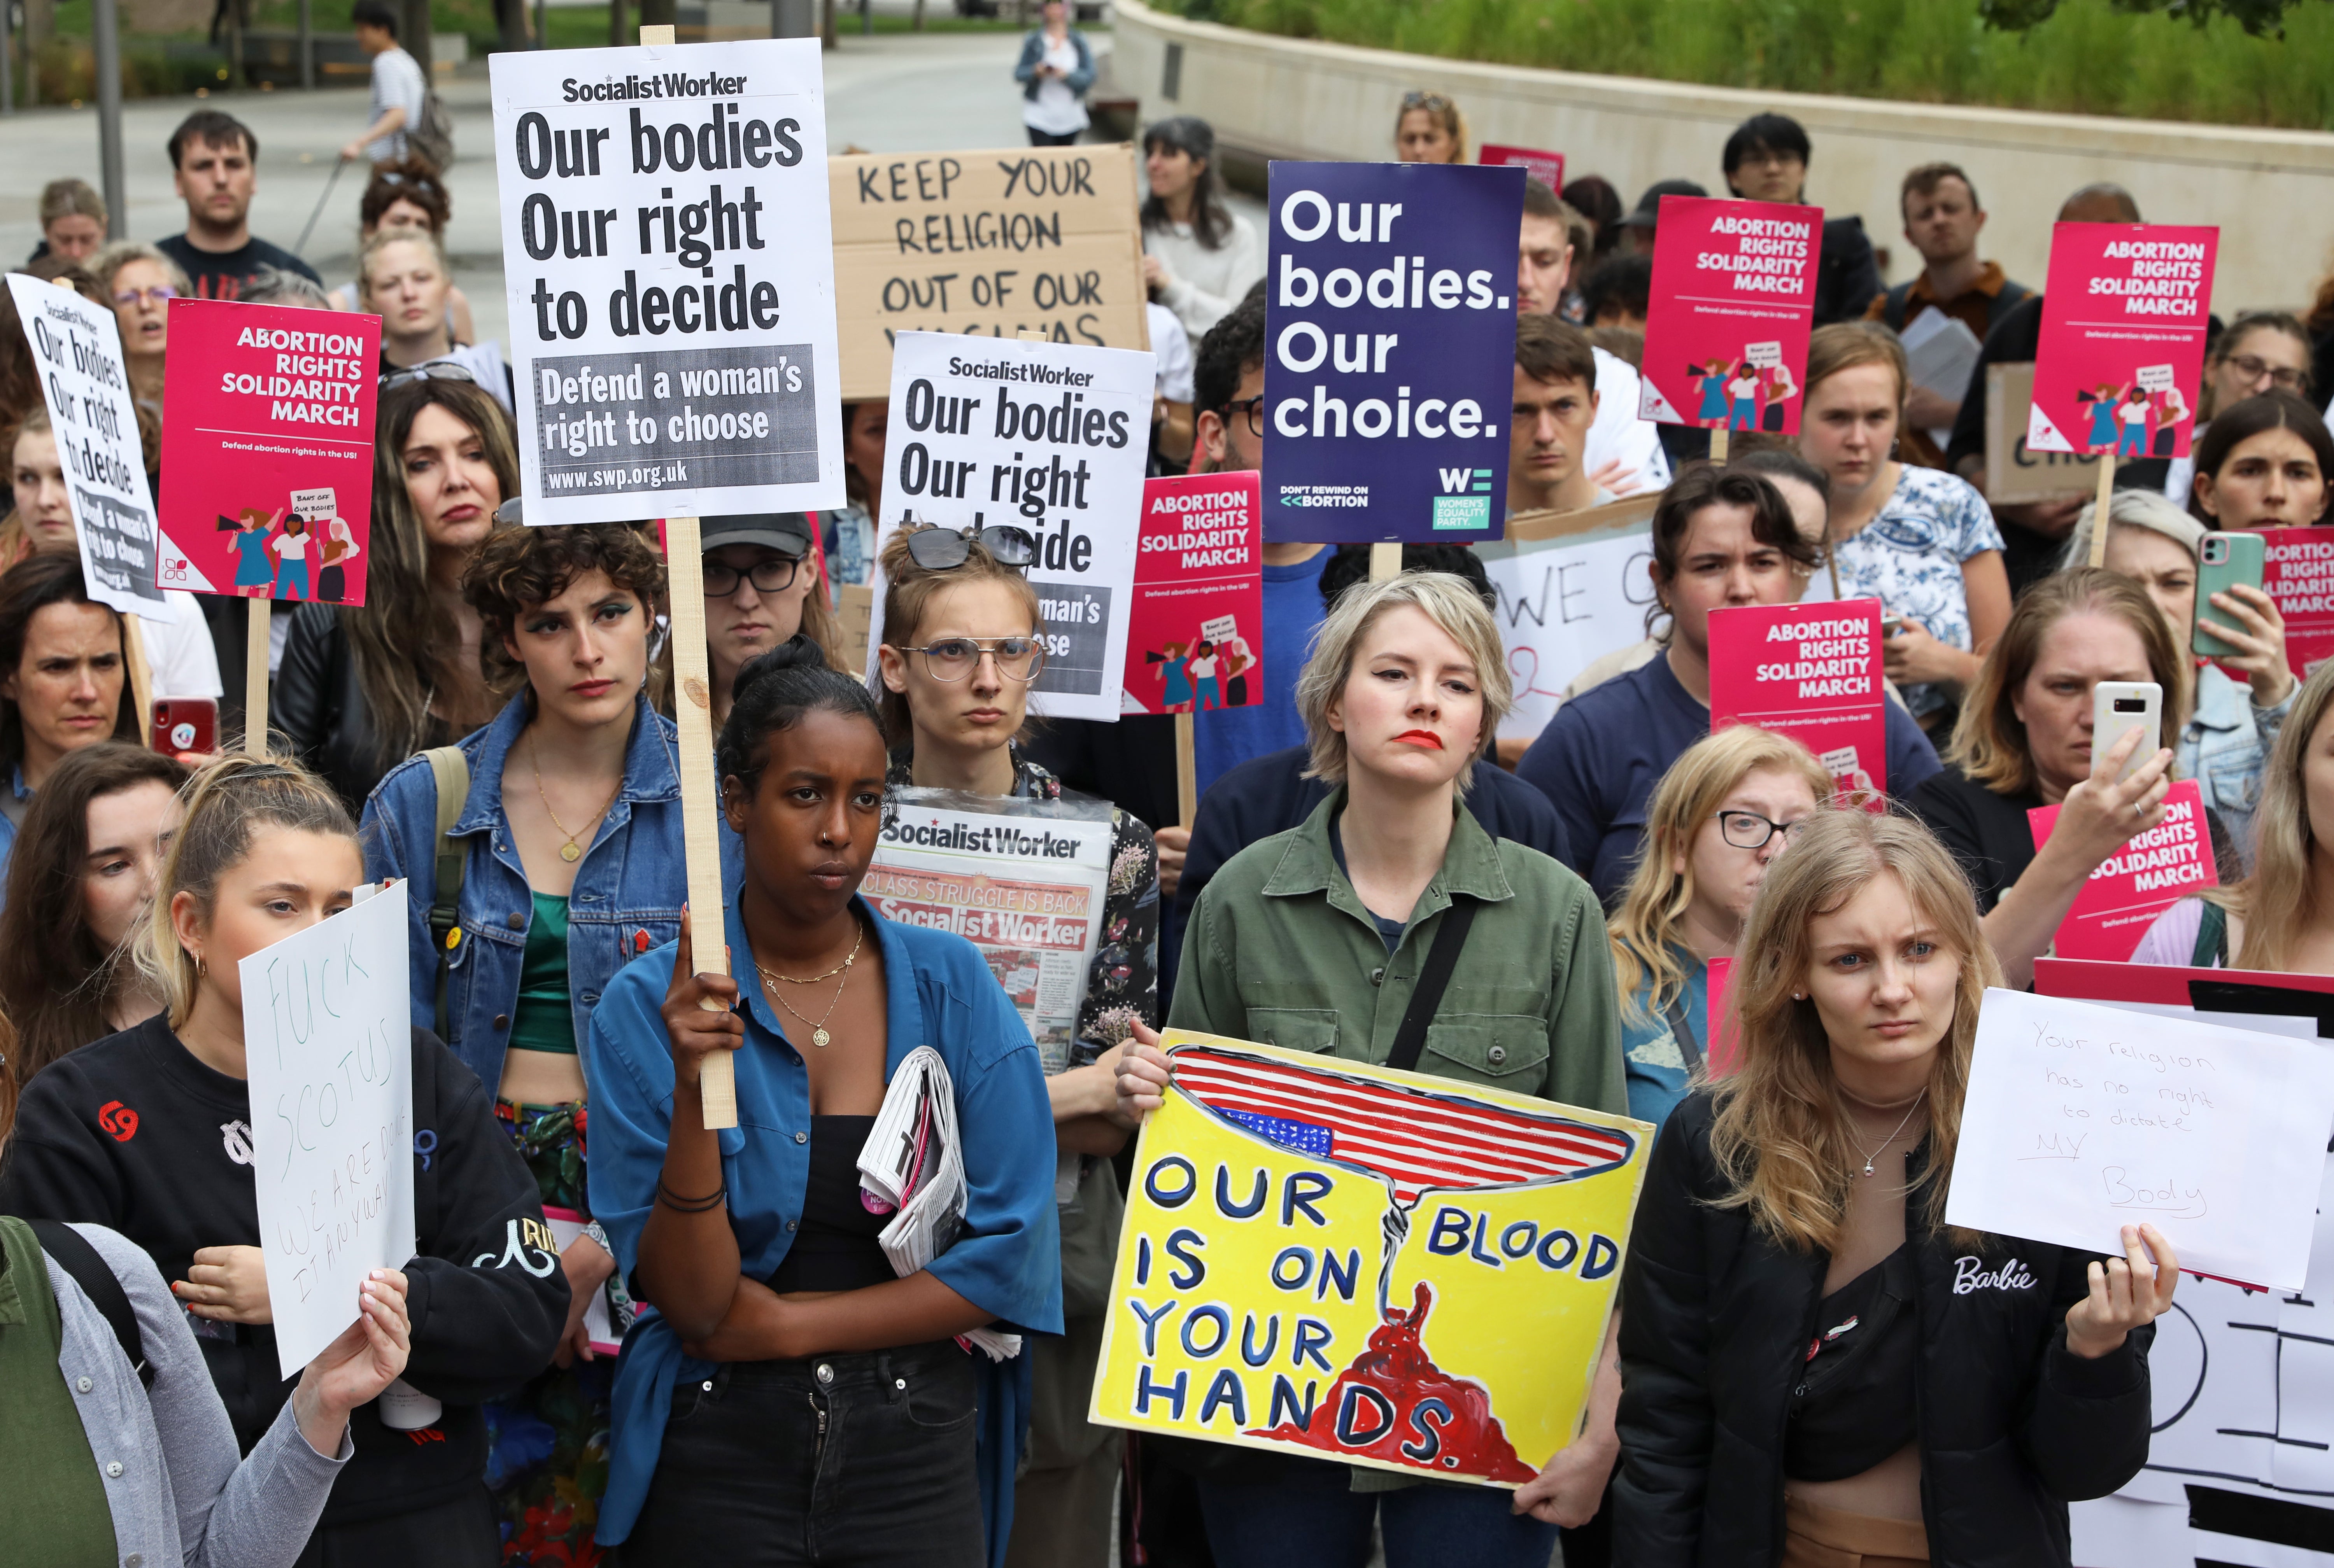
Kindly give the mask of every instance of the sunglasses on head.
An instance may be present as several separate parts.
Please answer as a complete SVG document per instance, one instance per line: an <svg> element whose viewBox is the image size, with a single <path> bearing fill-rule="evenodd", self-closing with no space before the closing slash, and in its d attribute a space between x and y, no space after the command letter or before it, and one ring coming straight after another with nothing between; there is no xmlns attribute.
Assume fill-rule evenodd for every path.
<svg viewBox="0 0 2334 1568"><path fill-rule="evenodd" d="M386 390L424 380L443 380L475 384L476 377L468 368L453 361L427 361L413 366L390 371L379 379L379 390Z"/></svg>
<svg viewBox="0 0 2334 1568"><path fill-rule="evenodd" d="M1440 112L1452 108L1452 101L1444 95L1435 92L1414 91L1404 94L1401 106L1404 111L1422 109Z"/></svg>
<svg viewBox="0 0 2334 1568"><path fill-rule="evenodd" d="M902 526L911 561L927 571L952 570L964 565L976 541L1001 565L1026 572L1037 558L1037 538L1025 529L1010 525L975 526L959 530L903 519Z"/></svg>

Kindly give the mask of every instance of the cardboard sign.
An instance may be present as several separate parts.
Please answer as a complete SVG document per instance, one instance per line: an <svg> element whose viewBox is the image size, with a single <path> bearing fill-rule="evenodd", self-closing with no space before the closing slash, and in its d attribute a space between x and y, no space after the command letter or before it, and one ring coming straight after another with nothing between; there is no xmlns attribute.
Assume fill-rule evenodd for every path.
<svg viewBox="0 0 2334 1568"><path fill-rule="evenodd" d="M176 622L185 601L168 601L158 583L162 552L116 319L112 313L51 283L12 272L7 284L30 344L63 469L89 596L118 611L160 622Z"/></svg>
<svg viewBox="0 0 2334 1568"><path fill-rule="evenodd" d="M1879 600L1863 599L1805 604L1741 607L1714 611L1709 619L1712 732L1747 723L1799 740L1826 766L1841 795L1876 805L1887 790L1885 690Z"/></svg>
<svg viewBox="0 0 2334 1568"><path fill-rule="evenodd" d="M1044 341L915 332L901 334L893 355L885 501L893 516L959 529L990 524L1019 526L1037 537L1038 557L1027 574L1042 601L1045 664L1032 691L1032 709L1047 717L1115 720L1119 714L1154 373L1152 353ZM882 640L883 578L879 569L872 580L871 650Z"/></svg>
<svg viewBox="0 0 2334 1568"><path fill-rule="evenodd" d="M1509 166L1524 168L1530 177L1538 179L1552 192L1560 196L1564 186L1565 155L1558 152L1486 143L1480 149L1478 162L1482 165L1498 167ZM1575 265L1585 269L1586 258L1575 257Z"/></svg>
<svg viewBox="0 0 2334 1568"><path fill-rule="evenodd" d="M1262 595L1259 478L1253 471L1154 478L1145 482L1124 686L1126 713L1183 713L1253 705L1261 701Z"/></svg>
<svg viewBox="0 0 2334 1568"><path fill-rule="evenodd" d="M1701 428L1797 433L1821 245L1822 208L1750 200L1670 196L1663 198L1656 236L1638 410L1640 418Z"/></svg>
<svg viewBox="0 0 2334 1568"><path fill-rule="evenodd" d="M1136 1152L1090 1415L1091 1420L1442 1478L1516 1486L1574 1438L1614 1303L1653 1126L1464 1082L1171 1029L1164 1043L1175 1073L1163 1106L1144 1126Z"/></svg>
<svg viewBox="0 0 2334 1568"><path fill-rule="evenodd" d="M819 46L815 39L504 53L489 61L522 478L529 524L832 508L844 505L833 269Z"/></svg>
<svg viewBox="0 0 2334 1568"><path fill-rule="evenodd" d="M2053 952L2061 958L2127 961L2155 919L2179 899L2215 884L2217 872L2197 782L2185 779L2173 784L2166 796L2165 818L2156 827L2136 835L2093 871L2055 935ZM2051 805L2029 809L2030 827L2038 850L2049 841L2061 807Z"/></svg>
<svg viewBox="0 0 2334 1568"><path fill-rule="evenodd" d="M2200 390L2218 234L2214 227L2060 222L2055 226L2026 434L2030 450L2136 457L2187 457Z"/></svg>
<svg viewBox="0 0 2334 1568"><path fill-rule="evenodd" d="M2183 1267L2281 1290L2298 1290L2304 1282L2329 1126L2334 1126L2334 1056L2317 1043L2193 1021L2141 1015L2069 999L1989 988L1982 1000L1946 1217L1949 1225L2120 1255L2120 1226L2153 1222L2177 1249Z"/></svg>
<svg viewBox="0 0 2334 1568"><path fill-rule="evenodd" d="M2263 586L2284 620L2289 666L2297 678L2305 678L2334 651L2334 530L2312 527L2261 529L2265 538Z"/></svg>
<svg viewBox="0 0 2334 1568"><path fill-rule="evenodd" d="M240 960L257 1216L281 1371L291 1378L358 1318L359 1288L370 1269L403 1267L415 1252L410 996L406 961L409 884L401 879L348 909ZM510 1245L533 1274L556 1267L556 1246L549 1234L518 1235L535 1222L514 1220Z"/></svg>
<svg viewBox="0 0 2334 1568"><path fill-rule="evenodd" d="M364 602L369 552L381 322L378 316L181 297L170 303L164 397L171 414L163 433L160 586L207 592L359 606Z"/></svg>
<svg viewBox="0 0 2334 1568"><path fill-rule="evenodd" d="M1591 662L1642 641L1646 636L1646 611L1655 600L1647 567L1652 556L1648 508L1625 501L1578 515L1581 530L1538 539L1517 538L1475 547L1500 601L1496 613L1514 690L1514 705L1500 727L1501 737L1536 737L1553 717L1566 688Z"/></svg>
<svg viewBox="0 0 2334 1568"><path fill-rule="evenodd" d="M1126 144L895 155L844 155L829 159L844 399L883 398L892 384L892 346L898 332L924 332L1016 338L1025 330L1040 330L1054 341L1138 350L1150 348L1133 149Z"/></svg>
<svg viewBox="0 0 2334 1568"><path fill-rule="evenodd" d="M1987 365L1987 400L1984 431L1984 491L1988 501L1999 505L2059 500L2095 495L2099 456L2030 450L2025 438L2034 381L2034 365L2030 361L2004 361Z"/></svg>
<svg viewBox="0 0 2334 1568"><path fill-rule="evenodd" d="M1452 165L1273 162L1269 170L1269 279L1264 395L1270 425L1262 473L1266 537L1274 541L1471 543L1498 537L1504 514L1515 346L1514 280L1525 174L1519 169Z"/></svg>

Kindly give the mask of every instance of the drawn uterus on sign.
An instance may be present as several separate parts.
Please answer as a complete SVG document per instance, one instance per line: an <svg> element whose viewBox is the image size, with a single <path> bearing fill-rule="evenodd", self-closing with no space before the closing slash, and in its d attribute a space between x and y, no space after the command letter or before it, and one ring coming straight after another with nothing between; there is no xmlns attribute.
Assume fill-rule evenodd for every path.
<svg viewBox="0 0 2334 1568"><path fill-rule="evenodd" d="M1418 1278L1405 1304L1393 1300L1396 1272L1423 1203L1438 1198L1422 1244L1435 1258L1469 1258L1491 1266L1529 1267L1594 1282L1612 1276L1621 1259L1620 1244L1604 1234L1513 1217L1495 1228L1482 1212L1461 1207L1464 1199L1568 1183L1617 1169L1636 1155L1639 1139L1628 1130L1513 1106L1453 1082L1447 1092L1349 1073L1216 1044L1185 1044L1170 1048L1173 1088L1222 1126L1317 1164L1373 1178L1385 1189L1375 1289L1377 1324L1316 1407L1247 1430L1247 1436L1404 1467L1519 1484L1537 1474L1509 1440L1485 1381L1447 1371L1436 1362L1428 1323L1436 1307L1434 1285Z"/></svg>

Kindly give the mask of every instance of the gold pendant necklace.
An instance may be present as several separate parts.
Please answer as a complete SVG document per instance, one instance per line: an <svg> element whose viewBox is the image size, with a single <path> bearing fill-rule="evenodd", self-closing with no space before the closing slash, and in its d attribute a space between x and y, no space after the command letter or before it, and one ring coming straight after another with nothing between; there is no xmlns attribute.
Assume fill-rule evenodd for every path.
<svg viewBox="0 0 2334 1568"><path fill-rule="evenodd" d="M538 796L555 829L563 833L566 839L558 851L562 861L572 863L579 860L584 851L576 842L583 832L591 831L612 807L622 788L622 776L608 798L584 827L573 832L568 832L549 801L544 787L535 747L530 746L530 765Z"/></svg>
<svg viewBox="0 0 2334 1568"><path fill-rule="evenodd" d="M825 1014L815 1022L795 1008L775 991L767 993L770 997L802 1023L811 1025L811 1042L815 1047L823 1050L829 1044L832 1037L825 1025L839 1004L840 997L848 984L848 973L863 944L865 927L860 927L854 947L842 963L819 976L805 978L777 974L756 962L756 967L765 980L776 980L796 985L816 984L841 973L843 977Z"/></svg>

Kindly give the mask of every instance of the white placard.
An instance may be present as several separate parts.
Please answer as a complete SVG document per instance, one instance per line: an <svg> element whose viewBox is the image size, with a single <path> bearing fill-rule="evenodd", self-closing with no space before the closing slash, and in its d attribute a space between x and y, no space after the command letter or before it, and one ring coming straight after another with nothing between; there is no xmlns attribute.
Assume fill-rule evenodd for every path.
<svg viewBox="0 0 2334 1568"><path fill-rule="evenodd" d="M89 596L116 610L153 622L176 623L185 601L169 599L159 585L159 534L115 316L72 290L13 272L7 278L12 297L32 348L65 481Z"/></svg>
<svg viewBox="0 0 2334 1568"><path fill-rule="evenodd" d="M2183 1019L2148 1017L2085 1002L1989 988L1982 1003L1946 1219L1955 1226L2119 1255L2121 1225L2153 1222L2173 1244L2185 1268L2281 1290L2300 1289L2308 1271L2316 1199L2334 1114L2334 1052L2320 1044Z"/></svg>
<svg viewBox="0 0 2334 1568"><path fill-rule="evenodd" d="M844 505L837 343L820 48L815 38L495 54L490 68L526 521L556 524L815 509Z"/></svg>
<svg viewBox="0 0 2334 1568"><path fill-rule="evenodd" d="M410 989L407 957L408 883L401 880L345 911L241 960L239 964L258 1216L280 1369L291 1378L357 1318L360 1284L371 1268L402 1267L415 1252Z"/></svg>
<svg viewBox="0 0 2334 1568"><path fill-rule="evenodd" d="M1115 721L1119 716L1156 360L1149 351L1029 341L908 332L894 340L882 532L886 536L904 516L949 527L1018 525L1037 538L1038 556L1027 574L1041 601L1046 663L1031 694L1031 710L1046 717ZM883 580L874 577L869 675L882 637Z"/></svg>
<svg viewBox="0 0 2334 1568"><path fill-rule="evenodd" d="M1745 344L1743 352L1744 361L1755 368L1769 369L1779 366L1782 362L1780 341L1768 341Z"/></svg>
<svg viewBox="0 0 2334 1568"><path fill-rule="evenodd" d="M1640 522L1604 533L1533 543L1490 543L1475 547L1499 598L1497 617L1514 688L1514 706L1500 726L1501 737L1535 737L1553 717L1566 687L1592 661L1641 641L1647 635L1645 614L1654 597L1647 565L1652 557L1649 524Z"/></svg>
<svg viewBox="0 0 2334 1568"><path fill-rule="evenodd" d="M2143 391L2161 391L2172 388L2175 383L2175 367L2169 364L2139 367L2135 373L2136 383Z"/></svg>
<svg viewBox="0 0 2334 1568"><path fill-rule="evenodd" d="M338 515L335 490L330 486L292 491L290 495L290 509L301 517L312 521L328 520Z"/></svg>

